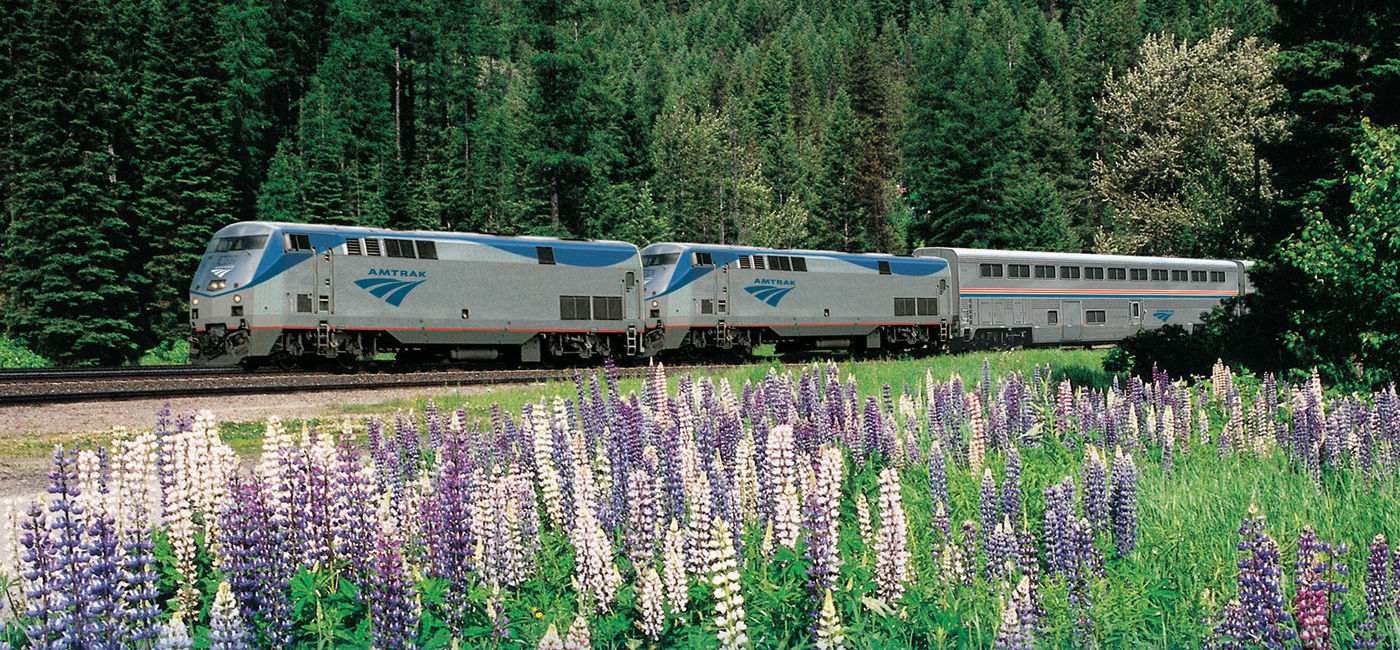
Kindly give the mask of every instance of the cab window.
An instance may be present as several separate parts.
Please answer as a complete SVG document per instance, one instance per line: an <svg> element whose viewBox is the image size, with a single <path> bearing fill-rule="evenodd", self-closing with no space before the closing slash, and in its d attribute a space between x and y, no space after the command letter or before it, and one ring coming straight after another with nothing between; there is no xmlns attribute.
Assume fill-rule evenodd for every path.
<svg viewBox="0 0 1400 650"><path fill-rule="evenodd" d="M679 253L663 253L661 254L650 254L642 256L642 263L644 267L666 266L675 264L679 259Z"/></svg>
<svg viewBox="0 0 1400 650"><path fill-rule="evenodd" d="M217 253L250 250L261 250L265 245L269 235L263 234L261 235L254 235L227 237L215 238L211 244L209 252Z"/></svg>

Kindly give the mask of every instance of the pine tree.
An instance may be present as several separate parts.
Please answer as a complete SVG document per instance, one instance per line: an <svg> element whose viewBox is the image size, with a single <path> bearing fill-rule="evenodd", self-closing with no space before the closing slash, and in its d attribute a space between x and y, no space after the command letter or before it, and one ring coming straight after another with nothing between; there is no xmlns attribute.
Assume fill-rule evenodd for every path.
<svg viewBox="0 0 1400 650"><path fill-rule="evenodd" d="M21 0L5 10L13 31L5 37L8 52L25 65L7 69L5 111L10 123L6 160L14 166L7 172L6 223L0 291L7 299L0 316L6 329L35 351L59 363L117 363L134 357L139 352L140 276L131 272L131 229L122 215L121 188L112 173L112 119L120 113L112 103L113 63L94 36L101 34L105 16L97 2L50 3Z"/></svg>
<svg viewBox="0 0 1400 650"><path fill-rule="evenodd" d="M188 279L212 234L232 221L232 185L236 171L229 153L231 138L224 112L226 95L214 3L203 0L167 0L152 6L152 31L146 44L149 55L141 72L142 92L135 144L140 176L139 199L132 204L140 234L138 255L145 260L144 274L153 280L149 299L153 308L151 328L163 339L182 334Z"/></svg>
<svg viewBox="0 0 1400 650"><path fill-rule="evenodd" d="M898 161L895 94L896 80L889 39L893 31L893 25L888 25L880 35L861 33L851 57L850 86L851 106L857 129L856 155L850 189L854 194L860 220L861 237L871 252L903 253L904 244L892 221L892 181Z"/></svg>
<svg viewBox="0 0 1400 650"><path fill-rule="evenodd" d="M851 107L849 95L841 88L834 99L822 148L821 164L811 218L811 244L814 248L844 251L861 251L868 250L859 206L851 189L855 175L855 159L860 141L857 120Z"/></svg>

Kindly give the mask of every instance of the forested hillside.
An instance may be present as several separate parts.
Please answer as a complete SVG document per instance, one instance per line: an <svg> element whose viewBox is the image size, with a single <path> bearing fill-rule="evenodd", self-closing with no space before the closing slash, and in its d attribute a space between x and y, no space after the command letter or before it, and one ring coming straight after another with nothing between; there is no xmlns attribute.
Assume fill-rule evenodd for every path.
<svg viewBox="0 0 1400 650"><path fill-rule="evenodd" d="M1344 230L1353 212L1360 142L1383 142L1400 113L1400 10L1384 0L1338 4L1300 0L918 0L859 3L816 0L396 2L392 0L10 0L0 11L0 185L5 221L0 257L0 305L5 331L51 359L66 362L129 360L163 338L181 335L187 277L211 232L236 220L260 219L627 239L640 244L665 239L902 252L929 244L1261 258L1262 318L1279 336L1332 296L1309 290L1305 231L1324 221ZM1355 357L1360 341L1342 350L1295 350L1279 362ZM1374 253L1393 260L1399 245Z"/></svg>

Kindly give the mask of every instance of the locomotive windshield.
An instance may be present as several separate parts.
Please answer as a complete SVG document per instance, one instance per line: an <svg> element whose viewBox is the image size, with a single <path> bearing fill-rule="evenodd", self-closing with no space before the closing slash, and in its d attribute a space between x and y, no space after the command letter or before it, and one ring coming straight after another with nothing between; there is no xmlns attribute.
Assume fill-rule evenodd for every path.
<svg viewBox="0 0 1400 650"><path fill-rule="evenodd" d="M209 252L216 253L249 250L259 250L264 247L268 238L266 234L254 235L226 237L215 238L210 245Z"/></svg>
<svg viewBox="0 0 1400 650"><path fill-rule="evenodd" d="M642 256L642 263L644 267L662 266L673 265L679 260L679 253L663 253L661 254L651 254Z"/></svg>

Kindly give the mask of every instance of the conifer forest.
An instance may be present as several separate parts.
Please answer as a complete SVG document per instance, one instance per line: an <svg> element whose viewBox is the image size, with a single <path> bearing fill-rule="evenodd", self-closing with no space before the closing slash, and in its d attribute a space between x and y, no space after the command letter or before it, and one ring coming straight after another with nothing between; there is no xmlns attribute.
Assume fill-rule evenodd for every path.
<svg viewBox="0 0 1400 650"><path fill-rule="evenodd" d="M213 231L242 219L620 239L640 244L669 240L902 253L924 244L1252 259L1259 262L1249 309L1221 316L1211 331L1220 350L1259 371L1318 367L1326 381L1381 387L1400 369L1400 199L1396 125L1400 122L1400 6L1386 0L900 0L871 2L812 0L485 0L468 2L369 0L10 0L0 10L0 326L6 343L59 364L123 363L184 334L188 276Z"/></svg>

